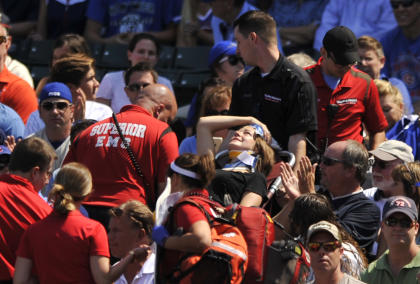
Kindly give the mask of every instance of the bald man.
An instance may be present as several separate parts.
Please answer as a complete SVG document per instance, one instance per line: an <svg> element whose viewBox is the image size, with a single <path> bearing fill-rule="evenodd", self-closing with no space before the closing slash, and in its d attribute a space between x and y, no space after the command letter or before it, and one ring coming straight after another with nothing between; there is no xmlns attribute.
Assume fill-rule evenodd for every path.
<svg viewBox="0 0 420 284"><path fill-rule="evenodd" d="M124 106L116 116L121 131L132 150L134 158L137 162L142 175L139 174L132 162L122 141L113 118L106 119L93 125L80 134L72 144L64 163L75 161L83 163L90 169L93 178L94 192L84 204L89 213L89 216L101 222L107 227L109 218L108 213L109 208L117 206L131 199L138 200L149 206L153 211L157 197L165 186L167 169L169 165L178 155L178 142L176 136L167 123L174 119L177 111L177 105L174 95L166 86L158 84L152 84L134 89L126 87L126 92L133 104ZM131 74L128 86L136 83L136 72Z"/></svg>

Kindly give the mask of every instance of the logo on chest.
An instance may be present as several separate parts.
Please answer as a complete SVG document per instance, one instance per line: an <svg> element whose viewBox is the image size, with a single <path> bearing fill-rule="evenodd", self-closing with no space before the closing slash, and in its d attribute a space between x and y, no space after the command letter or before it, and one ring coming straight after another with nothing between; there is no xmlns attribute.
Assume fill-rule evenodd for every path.
<svg viewBox="0 0 420 284"><path fill-rule="evenodd" d="M283 100L281 98L273 96L269 94L264 94L264 100L269 101L275 103L279 103Z"/></svg>
<svg viewBox="0 0 420 284"><path fill-rule="evenodd" d="M347 98L349 99L344 99L338 100L337 99L336 104L340 105L353 104L353 105L357 103L357 98Z"/></svg>

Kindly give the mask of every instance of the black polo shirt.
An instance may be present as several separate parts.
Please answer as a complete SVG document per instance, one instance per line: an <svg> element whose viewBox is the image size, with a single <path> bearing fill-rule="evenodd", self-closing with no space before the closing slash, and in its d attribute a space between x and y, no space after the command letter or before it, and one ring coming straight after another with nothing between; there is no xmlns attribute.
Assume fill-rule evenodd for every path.
<svg viewBox="0 0 420 284"><path fill-rule="evenodd" d="M266 76L262 78L260 69L255 67L236 80L233 87L231 110L231 114L243 116L254 116L262 122L266 124L273 137L280 145L284 149L288 149L288 144L289 136L300 133L313 131L317 131L317 95L316 90L308 74L301 68L287 60L284 56L280 57L272 71Z"/></svg>

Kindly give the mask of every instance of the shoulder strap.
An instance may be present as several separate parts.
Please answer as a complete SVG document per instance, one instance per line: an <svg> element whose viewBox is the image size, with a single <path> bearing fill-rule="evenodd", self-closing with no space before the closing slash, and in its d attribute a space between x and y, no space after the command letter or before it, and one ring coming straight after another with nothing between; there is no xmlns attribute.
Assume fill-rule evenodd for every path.
<svg viewBox="0 0 420 284"><path fill-rule="evenodd" d="M161 134L159 138L159 143L161 139L167 134L171 132L172 132L172 130L170 126L168 126Z"/></svg>
<svg viewBox="0 0 420 284"><path fill-rule="evenodd" d="M112 116L116 126L119 135L124 145L132 164L135 169L136 173L142 178L146 189L145 195L149 208L153 209L154 205L152 201L156 195L155 191L151 190L151 186L150 185L144 176L136 159L134 155L130 146L126 140L122 132L120 127L116 116L114 112L113 112ZM150 197L150 193L154 195L151 199Z"/></svg>

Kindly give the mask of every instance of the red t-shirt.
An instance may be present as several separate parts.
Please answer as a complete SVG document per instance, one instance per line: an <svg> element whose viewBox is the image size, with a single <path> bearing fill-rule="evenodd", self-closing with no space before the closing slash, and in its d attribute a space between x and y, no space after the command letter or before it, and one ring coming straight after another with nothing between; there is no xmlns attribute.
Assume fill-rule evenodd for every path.
<svg viewBox="0 0 420 284"><path fill-rule="evenodd" d="M5 66L3 70L0 74L0 103L7 105L16 111L22 119L25 124L31 113L38 109L38 102L36 94L33 88L24 80L10 72Z"/></svg>
<svg viewBox="0 0 420 284"><path fill-rule="evenodd" d="M377 87L369 76L353 67L344 75L337 87L333 90L327 85L323 78L321 68L322 56L316 65L305 68L309 73L318 93L318 146L324 147L328 126L327 105L336 103L339 107L331 123L328 138L328 145L338 141L352 139L361 142L363 141L362 130L362 123L365 125L368 132L372 134L385 130L388 124L381 108Z"/></svg>
<svg viewBox="0 0 420 284"><path fill-rule="evenodd" d="M16 256L32 260L34 271L41 283L94 283L93 277L90 268L90 256L102 256L109 257L109 250L107 234L104 227L99 222L85 217L77 210L73 210L66 215L62 215L56 212L52 212L49 216L39 222L30 226L22 237Z"/></svg>
<svg viewBox="0 0 420 284"><path fill-rule="evenodd" d="M74 161L85 164L91 172L93 179L94 191L85 204L99 206L117 206L131 199L139 200L144 203L146 199L143 179L137 174L123 145L112 118L109 118L94 124L79 135L72 144L63 164ZM154 118L143 108L133 105L123 107L117 117L122 131L131 148L143 174L153 190L159 182L165 182L168 166L178 155L178 143L175 133L168 130L167 124Z"/></svg>
<svg viewBox="0 0 420 284"><path fill-rule="evenodd" d="M2 175L0 178L0 263L0 280L11 280L14 273L14 266L16 259L16 251L18 247L20 239L22 235L28 226L46 217L52 210L50 206L42 199L29 181L22 177L14 175Z"/></svg>

